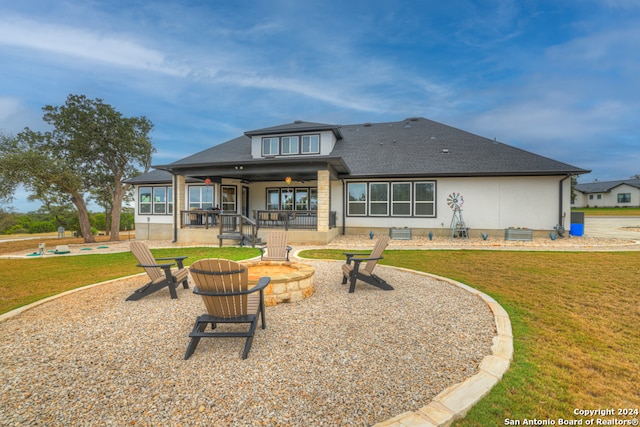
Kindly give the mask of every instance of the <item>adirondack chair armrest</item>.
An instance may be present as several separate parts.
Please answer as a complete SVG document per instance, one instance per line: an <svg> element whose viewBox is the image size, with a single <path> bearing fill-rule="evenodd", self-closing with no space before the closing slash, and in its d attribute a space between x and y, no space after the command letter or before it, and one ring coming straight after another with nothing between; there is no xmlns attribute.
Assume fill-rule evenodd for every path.
<svg viewBox="0 0 640 427"><path fill-rule="evenodd" d="M138 267L147 268L145 267L158 268L162 268L167 279L171 279L172 275L171 268L176 263L166 263L162 264L138 264Z"/></svg>
<svg viewBox="0 0 640 427"><path fill-rule="evenodd" d="M138 267L147 268L155 268L153 267L162 268L171 267L176 263L164 263L162 264L137 264Z"/></svg>
<svg viewBox="0 0 640 427"><path fill-rule="evenodd" d="M375 260L379 260L385 258L381 256L382 257L366 258L350 258L355 262L370 261Z"/></svg>
<svg viewBox="0 0 640 427"><path fill-rule="evenodd" d="M258 291L262 292L269 284L271 279L270 277L260 277L257 284L253 288L246 290L250 293Z"/></svg>
<svg viewBox="0 0 640 427"><path fill-rule="evenodd" d="M357 256L364 256L369 255L370 252L365 253L359 252L360 253L348 252L343 252L343 256L344 254L347 258L346 259L346 263L349 264L351 263L352 258L356 257Z"/></svg>
<svg viewBox="0 0 640 427"><path fill-rule="evenodd" d="M188 258L188 256L180 256L176 257L170 257L160 258L156 258L156 260L174 260L177 264L178 268L182 269L184 267L183 263L184 259Z"/></svg>
<svg viewBox="0 0 640 427"><path fill-rule="evenodd" d="M351 258L350 260L354 262L353 272L357 274L361 263L367 261L371 261L383 259L382 255L381 257L367 258Z"/></svg>

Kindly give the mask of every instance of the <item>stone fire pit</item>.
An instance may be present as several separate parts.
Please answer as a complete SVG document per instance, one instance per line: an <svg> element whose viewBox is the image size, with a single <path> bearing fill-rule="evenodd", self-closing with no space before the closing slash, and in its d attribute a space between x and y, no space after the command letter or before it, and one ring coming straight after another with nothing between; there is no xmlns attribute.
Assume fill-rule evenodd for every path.
<svg viewBox="0 0 640 427"><path fill-rule="evenodd" d="M315 271L315 267L303 263L282 261L249 261L241 263L248 268L249 282L250 287L255 285L261 276L267 276L271 278L270 284L265 289L265 306L274 306L279 303L300 301L312 295L314 291Z"/></svg>

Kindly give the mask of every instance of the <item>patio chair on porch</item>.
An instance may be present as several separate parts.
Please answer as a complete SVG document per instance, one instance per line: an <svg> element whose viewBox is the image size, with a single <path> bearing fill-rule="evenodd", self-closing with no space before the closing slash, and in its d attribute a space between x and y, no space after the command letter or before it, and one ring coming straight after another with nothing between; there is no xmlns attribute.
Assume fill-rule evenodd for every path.
<svg viewBox="0 0 640 427"><path fill-rule="evenodd" d="M384 290L393 290L392 286L388 284L385 280L374 274L373 271L378 261L383 258L382 254L388 245L389 241L389 236L383 236L378 240L373 249L369 254L355 253L343 253L347 256L346 263L342 266L343 276L342 284L350 283L349 293L354 293L356 281L360 280ZM364 266L360 265L364 262Z"/></svg>
<svg viewBox="0 0 640 427"><path fill-rule="evenodd" d="M248 290L248 269L237 262L223 259L206 259L195 262L190 268L191 274L196 285L193 292L201 296L208 312L197 317L192 331L189 335L191 339L185 355L185 361L193 354L201 338L234 337L247 337L242 354L242 359L246 359L250 350L258 321L260 316L262 329L266 329L264 298L264 290L270 281L270 277L261 277L257 285ZM214 330L218 323L245 323L250 325L248 331L204 331L209 323Z"/></svg>
<svg viewBox="0 0 640 427"><path fill-rule="evenodd" d="M177 298L177 294L176 289L179 283L182 283L184 288L188 289L188 271L183 265L183 261L187 256L160 258L154 258L147 245L141 242L135 241L130 244L131 251L138 261L138 266L144 268L151 281L144 286L138 289L125 300L130 301L138 300L163 288L168 287L172 299ZM156 261L167 261L169 260L175 261L170 263L159 263ZM177 268L173 269L171 267L177 264Z"/></svg>
<svg viewBox="0 0 640 427"><path fill-rule="evenodd" d="M293 249L287 243L288 240L287 233L283 231L278 231L274 232L270 232L267 238L267 242L266 246L258 247L261 251L261 259L267 261L289 261L289 252ZM266 255L264 254L266 249Z"/></svg>

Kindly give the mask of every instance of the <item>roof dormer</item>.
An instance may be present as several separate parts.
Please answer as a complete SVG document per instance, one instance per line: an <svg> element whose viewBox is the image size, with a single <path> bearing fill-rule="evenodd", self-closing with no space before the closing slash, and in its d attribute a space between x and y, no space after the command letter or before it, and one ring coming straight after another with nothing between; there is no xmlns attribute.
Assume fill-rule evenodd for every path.
<svg viewBox="0 0 640 427"><path fill-rule="evenodd" d="M253 158L284 158L326 155L331 153L337 140L343 139L338 126L332 125L299 121L293 123L245 132L245 135L251 138L251 154Z"/></svg>

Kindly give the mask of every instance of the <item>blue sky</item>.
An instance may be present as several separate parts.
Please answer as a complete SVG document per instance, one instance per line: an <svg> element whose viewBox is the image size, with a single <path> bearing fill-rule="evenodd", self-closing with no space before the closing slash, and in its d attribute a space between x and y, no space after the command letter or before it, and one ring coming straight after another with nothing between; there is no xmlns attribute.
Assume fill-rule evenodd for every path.
<svg viewBox="0 0 640 427"><path fill-rule="evenodd" d="M625 179L640 172L640 2L636 0L463 0L311 1L289 0L250 1L72 0L0 0L0 133L16 134L26 127L43 131L42 106L64 104L68 93L102 99L126 116L147 116L155 126L151 137L156 147L155 164L169 163L254 129L302 120L337 124L394 121L419 115L592 171L579 182ZM19 212L40 206L26 203L22 192L10 206Z"/></svg>

